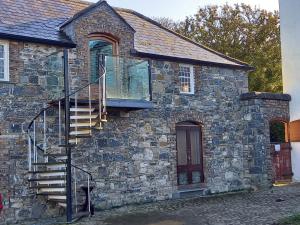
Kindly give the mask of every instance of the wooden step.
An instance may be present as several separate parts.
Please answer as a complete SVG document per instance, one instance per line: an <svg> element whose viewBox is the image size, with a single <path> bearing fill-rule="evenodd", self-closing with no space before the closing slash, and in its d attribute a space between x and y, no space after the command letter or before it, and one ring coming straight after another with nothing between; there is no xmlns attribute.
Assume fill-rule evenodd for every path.
<svg viewBox="0 0 300 225"><path fill-rule="evenodd" d="M49 187L45 187L41 188L35 188L38 189L38 193L42 194L43 193L54 193L52 192L56 193L59 193L66 192L66 187L57 187L53 188Z"/></svg>
<svg viewBox="0 0 300 225"><path fill-rule="evenodd" d="M91 123L87 122L85 123L74 123L70 124L71 129L72 128L76 128L77 126L77 128L82 127L92 127L96 125L96 122L91 121L93 122Z"/></svg>
<svg viewBox="0 0 300 225"><path fill-rule="evenodd" d="M75 135L74 137L78 138L76 139L86 138L90 138L93 136L91 135L87 135L81 134L83 135Z"/></svg>
<svg viewBox="0 0 300 225"><path fill-rule="evenodd" d="M38 192L37 195L48 196L52 195L57 196L66 196L66 192L65 191L61 192L56 192L52 191L54 192Z"/></svg>
<svg viewBox="0 0 300 225"><path fill-rule="evenodd" d="M44 170L42 171L31 171L28 173L33 174L37 174L50 173L65 172L67 171L65 170Z"/></svg>
<svg viewBox="0 0 300 225"><path fill-rule="evenodd" d="M63 165L67 163L65 162L48 162L46 163L34 163L31 165L40 166L48 166L59 165Z"/></svg>
<svg viewBox="0 0 300 225"><path fill-rule="evenodd" d="M42 171L38 171L30 172L32 174L36 174L40 176L41 177L46 177L61 176L65 176L66 174L66 170L46 170Z"/></svg>
<svg viewBox="0 0 300 225"><path fill-rule="evenodd" d="M39 184L34 186L28 187L31 189L41 189L45 188L46 189L50 188L51 189L57 189L66 188L66 185L64 184L55 184L49 185L43 184Z"/></svg>
<svg viewBox="0 0 300 225"><path fill-rule="evenodd" d="M95 111L95 108L89 108L80 107L76 108L70 108L70 111L73 112L91 112Z"/></svg>
<svg viewBox="0 0 300 225"><path fill-rule="evenodd" d="M48 157L52 160L62 161L66 162L67 158L67 155L65 154L48 154L50 155L45 155L45 157Z"/></svg>
<svg viewBox="0 0 300 225"><path fill-rule="evenodd" d="M89 129L87 130L83 130L71 131L70 134L71 136L84 135L86 134L89 135L91 134L91 130Z"/></svg>
<svg viewBox="0 0 300 225"><path fill-rule="evenodd" d="M66 200L67 198L66 194L62 194L64 195L48 195L48 200L54 200L52 199L59 200Z"/></svg>
<svg viewBox="0 0 300 225"><path fill-rule="evenodd" d="M69 143L75 145L79 143L80 141L80 139L75 140L77 139L75 138L73 138L69 140Z"/></svg>
<svg viewBox="0 0 300 225"><path fill-rule="evenodd" d="M98 114L93 114L91 115L79 115L75 116L74 114L74 116L70 116L70 119L73 120L83 120L92 119L96 119L98 116Z"/></svg>
<svg viewBox="0 0 300 225"><path fill-rule="evenodd" d="M48 181L64 181L67 179L64 177L56 177L46 178L42 177L44 178L32 178L28 179L29 182L33 182Z"/></svg>

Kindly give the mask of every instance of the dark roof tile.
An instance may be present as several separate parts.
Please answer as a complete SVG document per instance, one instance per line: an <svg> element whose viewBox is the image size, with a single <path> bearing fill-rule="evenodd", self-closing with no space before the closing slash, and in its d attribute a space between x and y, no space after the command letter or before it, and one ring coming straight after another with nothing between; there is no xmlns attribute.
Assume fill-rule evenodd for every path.
<svg viewBox="0 0 300 225"><path fill-rule="evenodd" d="M12 36L22 39L23 38L40 41L47 43L73 44L69 38L60 30L60 26L73 19L83 14L90 9L92 9L92 3L80 0L0 0L0 38ZM140 53L184 59L188 59L225 65L244 67L248 68L247 64L228 57L190 40L163 27L159 24L148 18L134 11L125 9L114 8L119 15L123 18L126 23L135 30L135 50Z"/></svg>

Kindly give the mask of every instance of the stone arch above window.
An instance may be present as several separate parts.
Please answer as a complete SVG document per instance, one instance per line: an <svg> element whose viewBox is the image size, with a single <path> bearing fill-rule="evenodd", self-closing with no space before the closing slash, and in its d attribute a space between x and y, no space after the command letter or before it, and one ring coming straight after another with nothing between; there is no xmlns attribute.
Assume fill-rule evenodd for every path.
<svg viewBox="0 0 300 225"><path fill-rule="evenodd" d="M112 46L112 55L119 55L119 38L116 37L110 34L106 33L93 33L89 35L89 41L102 41L108 43L110 43Z"/></svg>

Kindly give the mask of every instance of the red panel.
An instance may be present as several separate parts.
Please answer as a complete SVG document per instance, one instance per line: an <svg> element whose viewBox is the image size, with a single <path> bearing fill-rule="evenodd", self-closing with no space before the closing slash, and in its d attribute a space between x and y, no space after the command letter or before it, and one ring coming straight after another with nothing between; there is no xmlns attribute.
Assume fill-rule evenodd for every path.
<svg viewBox="0 0 300 225"><path fill-rule="evenodd" d="M283 181L290 180L292 179L292 175L291 156L291 148L290 143L284 143L280 144L277 145L280 145L280 151L275 151L275 145L273 144L271 145L271 149L273 156L273 164L275 175L275 181Z"/></svg>

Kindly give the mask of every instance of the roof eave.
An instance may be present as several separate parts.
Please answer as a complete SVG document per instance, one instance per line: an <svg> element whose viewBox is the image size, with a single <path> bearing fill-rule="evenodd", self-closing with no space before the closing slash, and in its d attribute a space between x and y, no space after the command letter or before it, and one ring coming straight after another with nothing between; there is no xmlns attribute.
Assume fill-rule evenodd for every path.
<svg viewBox="0 0 300 225"><path fill-rule="evenodd" d="M249 66L248 64L242 65L244 64L237 65L231 64L227 64L214 62L201 60L186 58L182 58L178 57L161 55L143 52L138 51L132 48L131 53L132 54L136 56L154 59L161 60L166 60L183 63L198 64L204 65L207 66L213 66L227 68L235 69L239 69L244 70L249 72L255 70L255 67Z"/></svg>
<svg viewBox="0 0 300 225"><path fill-rule="evenodd" d="M19 35L14 34L2 33L0 31L0 38L12 40L28 42L44 44L59 46L59 47L74 48L76 47L76 44L72 42L57 41L55 40L45 39L32 37Z"/></svg>

